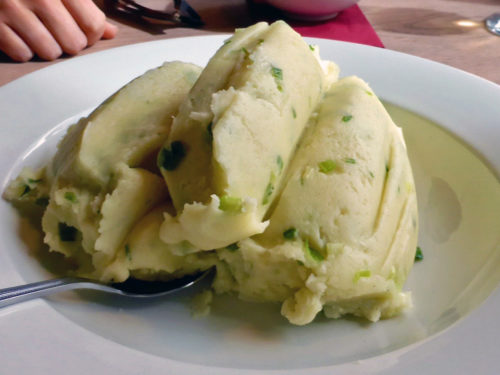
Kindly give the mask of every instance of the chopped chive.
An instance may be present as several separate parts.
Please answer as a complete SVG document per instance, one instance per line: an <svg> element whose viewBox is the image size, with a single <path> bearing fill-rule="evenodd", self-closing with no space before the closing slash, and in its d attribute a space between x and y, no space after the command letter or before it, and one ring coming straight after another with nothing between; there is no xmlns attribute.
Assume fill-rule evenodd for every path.
<svg viewBox="0 0 500 375"><path fill-rule="evenodd" d="M274 185L270 182L269 182L265 189L264 196L262 202L263 205L265 205L269 203L269 199L272 194L274 190Z"/></svg>
<svg viewBox="0 0 500 375"><path fill-rule="evenodd" d="M283 237L287 240L293 240L297 238L298 237L298 233L297 229L292 227L288 229L283 232Z"/></svg>
<svg viewBox="0 0 500 375"><path fill-rule="evenodd" d="M257 44L257 45L261 45L264 41L264 39L259 39L258 43Z"/></svg>
<svg viewBox="0 0 500 375"><path fill-rule="evenodd" d="M420 247L418 246L417 245L415 257L415 261L419 261L423 260L424 256L423 258L423 253Z"/></svg>
<svg viewBox="0 0 500 375"><path fill-rule="evenodd" d="M367 90L365 91L367 95L372 96L373 96L373 93Z"/></svg>
<svg viewBox="0 0 500 375"><path fill-rule="evenodd" d="M371 178L374 178L374 175L372 171L369 171L369 174Z"/></svg>
<svg viewBox="0 0 500 375"><path fill-rule="evenodd" d="M279 91L283 91L283 88L281 84L283 80L283 74L282 69L272 66L271 69L271 73L275 80Z"/></svg>
<svg viewBox="0 0 500 375"><path fill-rule="evenodd" d="M294 119L298 116L297 115L296 111L294 107L292 107L292 115Z"/></svg>
<svg viewBox="0 0 500 375"><path fill-rule="evenodd" d="M276 177L274 173L271 173L270 179L268 184L265 189L263 198L262 203L264 205L265 205L269 203L269 199L271 196L274 190L274 184Z"/></svg>
<svg viewBox="0 0 500 375"><path fill-rule="evenodd" d="M389 167L388 163L387 165L386 163L385 168L386 173L388 173L390 168Z"/></svg>
<svg viewBox="0 0 500 375"><path fill-rule="evenodd" d="M321 173L328 174L335 170L337 166L336 162L330 159L328 159L317 164Z"/></svg>
<svg viewBox="0 0 500 375"><path fill-rule="evenodd" d="M28 178L28 183L33 184L42 182L42 181L41 177L40 179L34 179Z"/></svg>
<svg viewBox="0 0 500 375"><path fill-rule="evenodd" d="M280 172L283 170L284 164L282 157L279 154L276 159L277 164Z"/></svg>
<svg viewBox="0 0 500 375"><path fill-rule="evenodd" d="M248 50L244 47L242 47L241 50L245 55L246 58L247 56L248 58L249 54Z"/></svg>
<svg viewBox="0 0 500 375"><path fill-rule="evenodd" d="M313 45L309 45L309 49L312 51L315 51L315 47Z"/></svg>
<svg viewBox="0 0 500 375"><path fill-rule="evenodd" d="M227 44L231 43L231 39L226 39L223 43L223 45L227 45Z"/></svg>
<svg viewBox="0 0 500 375"><path fill-rule="evenodd" d="M352 115L345 115L342 117L342 121L345 122L349 122L353 117Z"/></svg>
<svg viewBox="0 0 500 375"><path fill-rule="evenodd" d="M24 188L23 192L20 195L20 197L22 197L29 193L31 190L31 188L27 185L25 185Z"/></svg>
<svg viewBox="0 0 500 375"><path fill-rule="evenodd" d="M239 247L237 243L232 243L234 244L231 244L227 246L226 245L226 249L232 252L233 252L239 249Z"/></svg>
<svg viewBox="0 0 500 375"><path fill-rule="evenodd" d="M158 159L159 166L168 171L172 171L176 169L179 165L185 156L186 152L184 144L180 141L175 141L171 143L170 148L165 147L161 150Z"/></svg>
<svg viewBox="0 0 500 375"><path fill-rule="evenodd" d="M309 244L308 240L304 240L304 248L305 250L308 254L314 261L319 262L324 260L324 256L317 250L309 246Z"/></svg>
<svg viewBox="0 0 500 375"><path fill-rule="evenodd" d="M75 241L77 233L77 229L62 222L61 221L58 225L58 229L60 240L64 242L71 242Z"/></svg>
<svg viewBox="0 0 500 375"><path fill-rule="evenodd" d="M47 207L49 203L49 198L47 197L41 197L35 200L35 204L42 207Z"/></svg>
<svg viewBox="0 0 500 375"><path fill-rule="evenodd" d="M130 261L132 260L131 255L131 253L130 248L128 244L126 244L124 248L125 248L125 254L128 260Z"/></svg>
<svg viewBox="0 0 500 375"><path fill-rule="evenodd" d="M354 276L354 281L355 283L359 281L362 278L370 277L371 275L371 271L369 270L362 270L357 272L356 272Z"/></svg>
<svg viewBox="0 0 500 375"><path fill-rule="evenodd" d="M77 203L78 201L78 200L74 192L68 191L66 193L65 191L64 198L67 200L73 203Z"/></svg>
<svg viewBox="0 0 500 375"><path fill-rule="evenodd" d="M356 160L353 158L347 158L343 160L346 161L344 162L351 164L356 164Z"/></svg>
<svg viewBox="0 0 500 375"><path fill-rule="evenodd" d="M242 202L241 198L225 195L220 198L219 209L223 211L233 213L237 213L241 212L242 208Z"/></svg>

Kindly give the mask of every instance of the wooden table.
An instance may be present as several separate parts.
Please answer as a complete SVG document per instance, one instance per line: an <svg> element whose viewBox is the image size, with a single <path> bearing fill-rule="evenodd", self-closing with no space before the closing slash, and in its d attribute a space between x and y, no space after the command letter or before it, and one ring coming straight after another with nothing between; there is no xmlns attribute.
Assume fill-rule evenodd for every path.
<svg viewBox="0 0 500 375"><path fill-rule="evenodd" d="M387 48L423 57L450 65L475 74L500 84L500 38L486 31L483 22L484 18L493 13L500 12L500 0L361 0L359 4ZM80 54L86 54L118 46L147 41L184 36L199 35L221 32L231 32L234 28L248 25L254 22L248 10L248 3L243 0L190 0L190 4L198 11L207 24L203 29L170 28L137 23L116 14L109 15L113 23L119 27L119 34L112 40L101 41L94 46L85 50ZM22 64L14 63L3 57L0 61L0 86L33 71L69 58L65 57L52 62L34 61Z"/></svg>

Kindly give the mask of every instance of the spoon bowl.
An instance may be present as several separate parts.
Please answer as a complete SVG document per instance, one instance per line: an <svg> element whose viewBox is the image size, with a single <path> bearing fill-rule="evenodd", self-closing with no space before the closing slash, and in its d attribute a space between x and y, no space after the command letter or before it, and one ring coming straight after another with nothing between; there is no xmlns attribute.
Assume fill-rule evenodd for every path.
<svg viewBox="0 0 500 375"><path fill-rule="evenodd" d="M88 289L135 298L153 298L162 297L170 294L193 287L203 281L209 283L212 281L215 275L215 267L209 269L193 275L189 275L181 278L167 281L145 281L131 278L121 283L105 284L92 280L83 278L71 277L60 278L2 289L0 289L0 308L10 305L64 291L78 289Z"/></svg>

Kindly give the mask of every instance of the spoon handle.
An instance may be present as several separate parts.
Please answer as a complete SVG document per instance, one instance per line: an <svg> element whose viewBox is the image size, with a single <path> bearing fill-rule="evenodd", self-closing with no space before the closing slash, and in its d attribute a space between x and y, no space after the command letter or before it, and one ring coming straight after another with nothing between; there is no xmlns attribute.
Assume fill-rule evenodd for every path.
<svg viewBox="0 0 500 375"><path fill-rule="evenodd" d="M83 280L78 278L72 278L69 277L65 278L58 278L50 280L38 282L2 289L0 289L0 308L13 304L48 295L56 292L60 292L73 289L80 288Z"/></svg>

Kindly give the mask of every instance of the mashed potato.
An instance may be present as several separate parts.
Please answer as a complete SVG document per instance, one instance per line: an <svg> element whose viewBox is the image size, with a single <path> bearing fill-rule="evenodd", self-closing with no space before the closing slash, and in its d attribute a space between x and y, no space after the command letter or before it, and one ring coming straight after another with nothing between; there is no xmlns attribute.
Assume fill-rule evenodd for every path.
<svg viewBox="0 0 500 375"><path fill-rule="evenodd" d="M417 205L413 179L402 134L368 85L355 76L339 79L335 64L319 60L317 48L311 48L282 21L269 25L262 23L238 31L217 52L200 75L201 69L191 64L172 62L137 78L68 130L50 166L37 171L26 169L9 186L3 195L15 203L47 204L42 223L49 248L75 260L79 267L75 274L105 281L125 281L129 276L148 280L177 278L216 266L217 274L211 289L217 293L234 293L244 300L282 302L282 314L293 324L302 325L311 322L320 311L333 319L349 313L373 321L395 315L411 304L411 297L401 290L414 260L418 228ZM211 292L202 301L211 301Z"/></svg>

